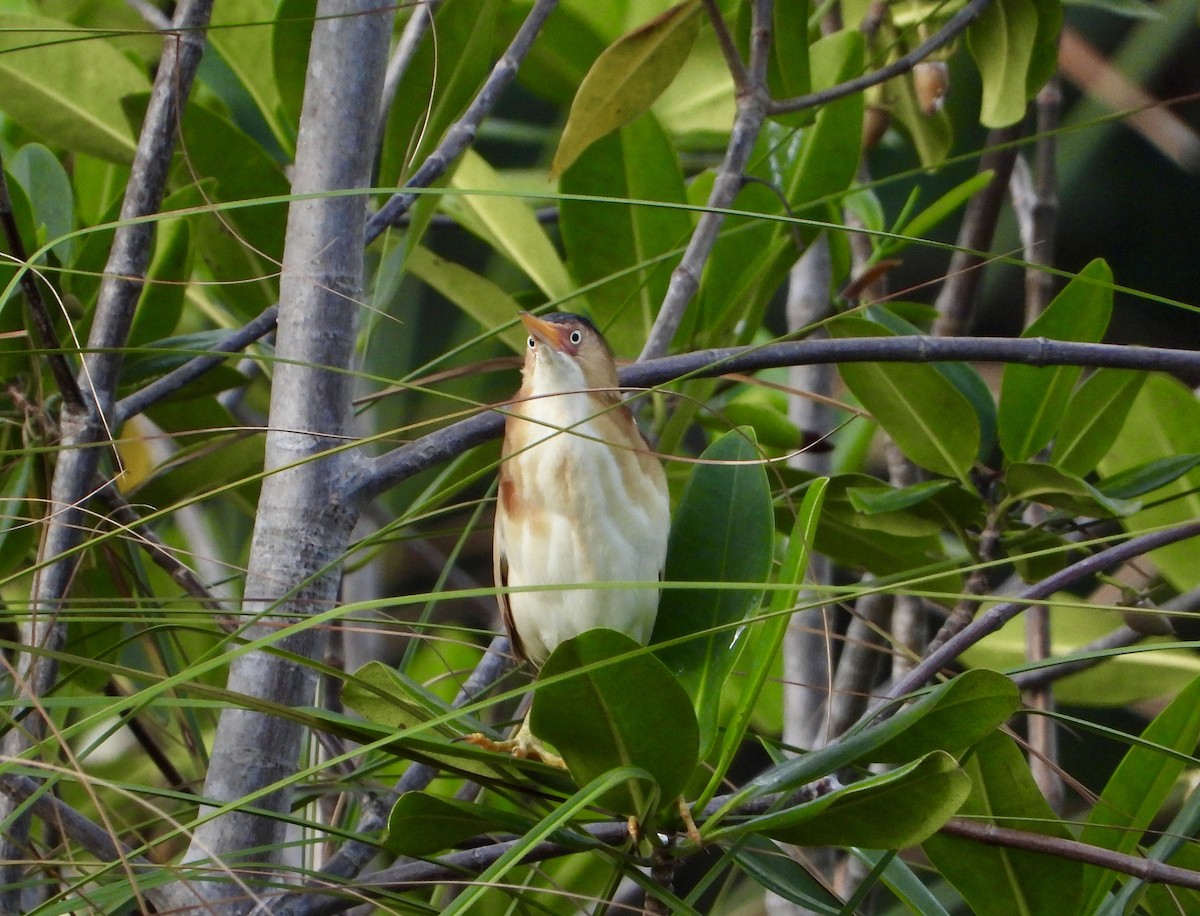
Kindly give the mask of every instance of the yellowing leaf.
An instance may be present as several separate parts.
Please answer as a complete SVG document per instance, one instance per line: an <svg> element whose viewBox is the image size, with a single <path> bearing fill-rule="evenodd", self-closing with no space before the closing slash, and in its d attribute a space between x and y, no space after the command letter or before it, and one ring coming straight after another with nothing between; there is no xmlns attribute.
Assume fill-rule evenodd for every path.
<svg viewBox="0 0 1200 916"><path fill-rule="evenodd" d="M551 169L553 175L562 174L591 143L630 122L647 110L673 80L688 56L699 30L699 0L685 0L649 22L620 38L598 57L581 84L573 102Z"/></svg>

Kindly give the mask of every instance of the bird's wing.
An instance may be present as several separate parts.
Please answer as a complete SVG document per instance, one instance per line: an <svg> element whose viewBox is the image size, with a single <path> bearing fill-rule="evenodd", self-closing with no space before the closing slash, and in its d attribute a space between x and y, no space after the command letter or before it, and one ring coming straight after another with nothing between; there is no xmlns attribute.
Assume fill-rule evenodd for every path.
<svg viewBox="0 0 1200 916"><path fill-rule="evenodd" d="M497 589L505 589L508 583L508 565L503 536L503 512L498 509L494 524L494 538L493 561L494 581ZM509 595L502 591L498 591L497 598L503 621L511 646L518 663L525 661L526 657L512 616Z"/></svg>

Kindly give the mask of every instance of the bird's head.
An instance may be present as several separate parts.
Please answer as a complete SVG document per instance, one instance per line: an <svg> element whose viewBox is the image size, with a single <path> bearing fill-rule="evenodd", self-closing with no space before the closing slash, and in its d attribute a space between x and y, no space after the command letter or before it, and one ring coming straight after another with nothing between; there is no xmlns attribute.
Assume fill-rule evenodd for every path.
<svg viewBox="0 0 1200 916"><path fill-rule="evenodd" d="M616 366L611 350L601 334L589 320L577 314L555 313L539 318L527 312L520 312L520 319L528 333L524 367L525 387L541 394L591 390L611 394L618 384Z"/></svg>

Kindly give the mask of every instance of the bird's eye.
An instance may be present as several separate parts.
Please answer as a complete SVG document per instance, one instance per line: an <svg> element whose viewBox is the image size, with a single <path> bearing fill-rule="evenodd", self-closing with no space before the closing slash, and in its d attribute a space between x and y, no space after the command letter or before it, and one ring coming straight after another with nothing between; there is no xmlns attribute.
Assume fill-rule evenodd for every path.
<svg viewBox="0 0 1200 916"><path fill-rule="evenodd" d="M536 349L536 342L534 337L531 334L527 339L527 344L530 349Z"/></svg>
<svg viewBox="0 0 1200 916"><path fill-rule="evenodd" d="M577 345L581 343L583 338L583 335L581 331L577 329L572 331L569 337L570 341L573 345Z"/></svg>

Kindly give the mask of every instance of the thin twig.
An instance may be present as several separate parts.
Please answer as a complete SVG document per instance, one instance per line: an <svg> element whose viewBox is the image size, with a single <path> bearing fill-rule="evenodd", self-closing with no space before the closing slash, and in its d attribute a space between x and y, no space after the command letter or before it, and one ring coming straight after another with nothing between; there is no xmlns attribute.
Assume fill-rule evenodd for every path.
<svg viewBox="0 0 1200 916"><path fill-rule="evenodd" d="M153 866L141 856L134 856L130 848L116 841L108 830L92 821L58 798L44 786L32 778L15 772L0 773L0 791L19 805L30 801L29 810L42 821L53 825L69 839L102 861L109 862L120 860L149 870Z"/></svg>
<svg viewBox="0 0 1200 916"><path fill-rule="evenodd" d="M981 281L981 268L987 261L983 252L990 250L1002 202L1009 186L1009 180L1017 150L1016 144L1023 132L1023 125L1019 123L1009 127L993 130L986 139L985 150L979 161L978 173L993 172L993 177L987 186L973 196L965 208L953 255L935 305L938 315L932 332L939 336L959 336L968 330L975 305L976 293Z"/></svg>
<svg viewBox="0 0 1200 916"><path fill-rule="evenodd" d="M740 93L746 91L750 81L749 74L743 62L716 0L703 0L704 9L712 25L727 66L733 78L736 91Z"/></svg>
<svg viewBox="0 0 1200 916"><path fill-rule="evenodd" d="M181 389L226 360L228 356L238 352L271 332L277 323L278 304L270 306L245 325L229 333L225 338L213 345L207 353L197 356L158 379L117 402L112 413L117 426Z"/></svg>
<svg viewBox="0 0 1200 916"><path fill-rule="evenodd" d="M660 357L667 352L689 304L697 292L701 275L715 245L725 214L741 190L749 160L765 119L770 100L766 79L766 64L771 41L771 3L757 0L752 7L751 43L749 68L744 77L745 83L737 95L737 111L724 158L717 172L706 205L679 263L672 272L666 294L638 360L642 362Z"/></svg>
<svg viewBox="0 0 1200 916"><path fill-rule="evenodd" d="M196 573L179 560L165 542L149 529L137 512L121 494L113 483L98 479L94 484L96 494L107 507L109 516L134 542L146 552L152 561L163 570L190 595L198 600L203 607L218 612L224 609L221 602L200 580Z"/></svg>
<svg viewBox="0 0 1200 916"><path fill-rule="evenodd" d="M1128 855L1073 840L975 822L962 818L953 818L940 828L942 833L984 844L1031 851L1063 859L1078 861L1139 878L1147 882L1200 889L1200 873L1141 857Z"/></svg>
<svg viewBox="0 0 1200 916"><path fill-rule="evenodd" d="M406 190L430 187L472 142L483 119L493 110L501 95L511 82L550 13L557 4L557 0L536 0L509 46L497 62L478 93L461 118L450 127L441 143L403 186ZM412 206L418 195L410 192L394 194L367 222L365 244L369 245Z"/></svg>
<svg viewBox="0 0 1200 916"><path fill-rule="evenodd" d="M832 87L795 98L771 101L768 113L772 115L800 111L817 107L854 94L908 72L916 65L961 35L987 6L990 0L972 0L945 23L941 29L915 49L880 69Z"/></svg>
<svg viewBox="0 0 1200 916"><path fill-rule="evenodd" d="M10 254L17 264L26 266L20 275L20 285L26 301L37 346L45 351L57 386L65 403L75 410L83 409L84 402L81 390L63 351L62 346L33 269L28 264L28 255L16 221L2 161L0 164L0 222Z"/></svg>
<svg viewBox="0 0 1200 916"><path fill-rule="evenodd" d="M1025 590L1013 600L992 607L935 651L926 656L906 677L893 684L883 696L880 705L905 695L924 686L935 677L942 668L1032 604L1050 597L1056 592L1109 567L1138 557L1158 548L1200 535L1200 520L1187 523L1133 538L1120 544L1102 550L1061 570Z"/></svg>

